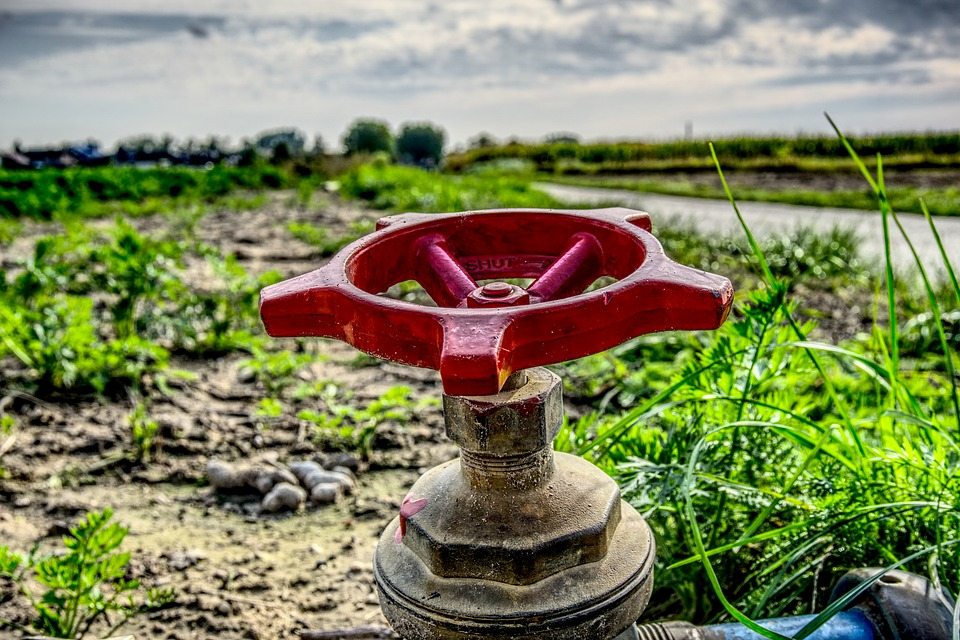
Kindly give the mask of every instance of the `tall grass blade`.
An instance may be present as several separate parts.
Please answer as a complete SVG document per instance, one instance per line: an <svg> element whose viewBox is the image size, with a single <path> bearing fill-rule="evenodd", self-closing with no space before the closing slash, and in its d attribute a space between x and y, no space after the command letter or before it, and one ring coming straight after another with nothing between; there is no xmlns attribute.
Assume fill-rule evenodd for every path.
<svg viewBox="0 0 960 640"><path fill-rule="evenodd" d="M746 353L744 349L706 363L662 390L643 404L631 410L619 418L615 423L577 450L577 454L581 457L603 444L607 446L595 455L601 456L609 451L624 434L641 419L662 411L658 406L663 404L674 393L691 382L702 374L734 357Z"/></svg>
<svg viewBox="0 0 960 640"><path fill-rule="evenodd" d="M747 238L748 243L754 256L757 260L761 268L765 279L769 286L773 286L775 279L765 255L755 237L746 222L732 193L726 180L716 153L713 143L711 142L709 147L713 161L716 167L725 193L732 207Z"/></svg>
<svg viewBox="0 0 960 640"><path fill-rule="evenodd" d="M855 149L833 120L828 113L823 113L857 167L872 189L877 198L881 214L884 250L884 265L888 307L890 348L890 358L891 382L895 387L899 380L897 373L899 369L899 339L897 322L895 280L891 251L889 221L889 204L883 183L882 164L878 164L878 173L876 181ZM893 396L895 403L899 394L895 392Z"/></svg>
<svg viewBox="0 0 960 640"><path fill-rule="evenodd" d="M687 464L685 473L684 510L691 529L695 550L703 565L715 594L724 608L734 619L761 636L770 640L791 640L785 636L767 629L757 623L741 611L727 599L720 584L705 547L694 509L692 497L694 482L695 469L703 446L707 440L707 436L703 436L697 444Z"/></svg>
<svg viewBox="0 0 960 640"><path fill-rule="evenodd" d="M951 261L946 252L942 242L941 237L923 198L919 198L919 203L924 216L929 225L942 259L946 271L950 280L958 303L960 303L960 285Z"/></svg>
<svg viewBox="0 0 960 640"><path fill-rule="evenodd" d="M895 212L891 209L891 216L905 241L912 255L921 277L932 313L939 341L944 354L944 360L946 367L948 378L951 384L951 394L955 418L960 426L960 398L958 398L958 391L951 347L947 339L942 320L942 311L925 268L914 245Z"/></svg>
<svg viewBox="0 0 960 640"><path fill-rule="evenodd" d="M841 417L847 430L857 446L861 462L867 463L866 451L861 438L851 419L849 409L846 403L837 391L831 379L816 354L811 349L804 349L805 353L818 372L830 398ZM752 250L763 271L767 286L774 289L782 286L773 275L770 269L768 260L741 213L727 182L715 150L711 142L710 147L712 159L720 177L723 188L735 212ZM807 337L786 305L780 305L785 317L793 332L800 341L805 341Z"/></svg>

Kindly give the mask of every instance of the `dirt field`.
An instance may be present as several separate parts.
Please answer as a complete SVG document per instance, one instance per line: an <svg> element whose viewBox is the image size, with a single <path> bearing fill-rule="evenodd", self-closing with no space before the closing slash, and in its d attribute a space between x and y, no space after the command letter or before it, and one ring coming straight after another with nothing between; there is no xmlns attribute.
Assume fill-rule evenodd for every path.
<svg viewBox="0 0 960 640"><path fill-rule="evenodd" d="M356 467L359 485L355 494L335 505L284 515L260 515L257 496L218 496L204 481L207 460L323 461L337 452L324 451L314 443L302 421L294 419L265 423L253 415L254 404L267 394L239 365L243 355L207 361L176 361L170 365L196 374L192 381L173 379L171 392L150 397L150 415L160 424L161 452L155 461L141 468L119 459L130 438L126 417L132 406L126 400L42 400L23 395L8 395L0 409L16 416L20 427L14 447L4 458L8 478L0 481L0 542L25 552L37 539L50 548L84 511L110 506L131 530L123 548L134 553L133 571L145 584L174 586L179 594L173 606L131 622L123 630L140 638L289 638L301 629L337 629L365 625L384 625L373 583L371 564L376 537L397 511L402 498L421 470L457 455L454 447L442 437L442 418L436 406L416 410L413 421L381 425L368 462L340 454L336 461ZM361 215L377 216L327 198L308 210L291 205L279 194L270 205L252 213L212 212L200 221L197 233L203 241L235 254L252 275L276 268L288 277L317 267L320 262L311 246L292 239L284 226L291 220L308 220L336 228ZM317 340L314 347L323 355L301 376L309 380L336 380L362 406L396 384L410 386L412 400L440 396L435 373L392 365L359 362L350 346ZM26 236L4 251L2 262L9 266L29 251L34 237L51 229L31 226ZM9 603L0 605L0 617L26 622L26 610ZM143 230L156 229L170 221L157 217L134 221ZM198 263L196 277L202 277L203 263Z"/></svg>

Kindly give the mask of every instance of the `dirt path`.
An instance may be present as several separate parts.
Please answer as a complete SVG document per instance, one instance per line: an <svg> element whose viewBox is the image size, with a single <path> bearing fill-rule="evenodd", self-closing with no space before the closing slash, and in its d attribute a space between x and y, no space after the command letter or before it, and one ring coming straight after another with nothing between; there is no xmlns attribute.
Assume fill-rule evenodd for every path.
<svg viewBox="0 0 960 640"><path fill-rule="evenodd" d="M655 225L666 220L674 220L692 224L701 232L742 235L742 230L728 201L651 194L625 190L538 183L538 188L563 201L590 204L608 203L645 210L653 215ZM760 237L789 231L797 227L808 227L820 232L827 232L836 226L850 228L861 240L860 249L864 258L882 263L884 252L881 218L878 212L833 208L821 208L771 203L740 202L740 209L753 232ZM928 271L944 277L945 269L933 236L926 221L921 215L899 214L899 218ZM960 266L960 218L941 218L935 220L941 237L956 270ZM914 263L907 244L893 226L891 248L894 263L899 270L913 270Z"/></svg>

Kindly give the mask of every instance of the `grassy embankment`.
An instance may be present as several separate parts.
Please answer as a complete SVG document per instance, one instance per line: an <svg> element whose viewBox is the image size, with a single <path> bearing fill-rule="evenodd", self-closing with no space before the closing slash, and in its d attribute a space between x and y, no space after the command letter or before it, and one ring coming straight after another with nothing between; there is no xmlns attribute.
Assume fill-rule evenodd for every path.
<svg viewBox="0 0 960 640"><path fill-rule="evenodd" d="M848 567L897 565L936 577L956 592L960 586L960 497L956 357L960 342L960 289L955 282L913 293L894 281L892 271L878 278L858 265L854 240L843 233L825 239L807 234L760 242L752 240L745 220L743 240L709 238L659 229L667 251L679 260L730 275L742 285L731 320L717 333L652 335L564 366L568 395L587 415L568 424L557 446L587 456L619 480L625 496L651 520L659 540L657 588L650 614L706 621L737 615L764 616L823 608L830 584ZM65 234L51 227L51 236L36 241L33 257L0 280L0 357L19 364L5 386L37 395L144 393L170 375L170 354L200 357L240 351L248 353L267 378L287 381L311 354L274 351L262 335L256 313L257 289L277 276L253 276L191 236L142 235L120 220L110 229L93 229L71 193L52 174L41 194L33 187L17 191L16 197L44 203L31 217L73 219ZM502 206L556 206L521 178L478 176L453 177L381 165L360 167L340 177L342 195L388 211L441 211ZM878 308L873 325L837 344L818 337L813 321L794 292L805 289L858 291ZM220 279L196 290L180 278L188 255L207 259ZM898 231L881 176L874 176L875 200L884 210L877 218L892 234ZM97 194L93 212L149 202L149 196L111 199ZM295 411L266 397L250 410Z"/></svg>
<svg viewBox="0 0 960 640"><path fill-rule="evenodd" d="M475 149L449 156L444 164L447 170L456 173L479 171L517 173L536 179L583 186L624 189L681 196L725 199L725 193L718 180L701 181L688 179L690 174L715 174L706 141L659 142L513 144ZM875 196L866 184L825 190L816 186L815 176L848 174L852 177L850 164L842 144L836 138L814 137L781 138L723 138L715 143L716 152L723 158L733 183L738 175L762 173L793 177L778 186L751 185L748 177L737 186L738 199L803 205L867 209L873 208ZM869 167L875 171L875 154L883 154L886 168L907 171L951 171L960 176L960 132L871 136L858 139L857 144ZM960 186L899 186L890 188L886 194L897 211L921 213L919 201L923 197L932 215L960 215Z"/></svg>
<svg viewBox="0 0 960 640"><path fill-rule="evenodd" d="M869 189L856 191L848 190L821 191L806 189L773 189L742 186L737 189L740 200L824 207L846 208L868 210L874 205L875 197ZM611 177L544 176L547 181L578 186L621 189L642 192L700 198L725 199L725 193L722 186L662 179ZM924 199L931 214L937 216L960 216L960 187L932 188L914 187L890 188L888 195L892 207L897 211L922 214L919 202Z"/></svg>

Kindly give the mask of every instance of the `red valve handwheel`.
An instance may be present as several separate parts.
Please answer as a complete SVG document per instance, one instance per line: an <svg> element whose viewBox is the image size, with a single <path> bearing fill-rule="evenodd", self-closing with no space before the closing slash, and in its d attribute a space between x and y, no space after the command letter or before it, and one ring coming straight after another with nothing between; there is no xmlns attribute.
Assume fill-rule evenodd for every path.
<svg viewBox="0 0 960 640"><path fill-rule="evenodd" d="M446 214L407 214L381 219L377 231L345 247L320 269L265 288L261 294L260 313L268 334L277 337L325 336L340 339L372 355L409 365L439 369L445 392L451 395L487 395L497 393L512 371L573 359L608 349L636 336L664 330L717 328L727 318L734 292L728 279L677 264L666 257L653 235L648 214L626 209L613 208L597 210L500 210ZM406 280L417 280L439 307L420 305L377 295ZM581 293L601 276L612 276L618 282L586 293ZM501 281L508 278L536 278L526 289Z"/></svg>

